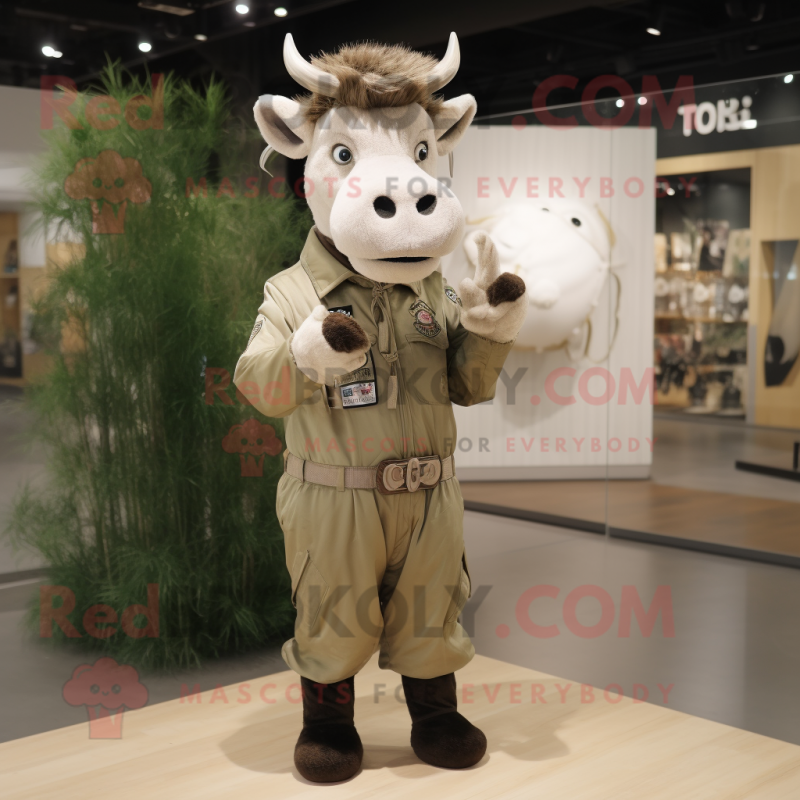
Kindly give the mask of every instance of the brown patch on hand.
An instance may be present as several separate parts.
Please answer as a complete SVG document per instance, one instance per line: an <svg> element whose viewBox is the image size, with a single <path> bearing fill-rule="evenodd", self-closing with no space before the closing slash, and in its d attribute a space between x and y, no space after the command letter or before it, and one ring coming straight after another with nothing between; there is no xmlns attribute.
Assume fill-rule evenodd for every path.
<svg viewBox="0 0 800 800"><path fill-rule="evenodd" d="M326 341L334 351L345 353L368 350L370 345L367 335L358 323L353 319L345 314L337 312L331 312L322 322L322 332Z"/></svg>
<svg viewBox="0 0 800 800"><path fill-rule="evenodd" d="M516 300L524 294L526 288L523 279L510 273L502 273L486 290L488 301L491 306L497 306L504 302L512 302Z"/></svg>

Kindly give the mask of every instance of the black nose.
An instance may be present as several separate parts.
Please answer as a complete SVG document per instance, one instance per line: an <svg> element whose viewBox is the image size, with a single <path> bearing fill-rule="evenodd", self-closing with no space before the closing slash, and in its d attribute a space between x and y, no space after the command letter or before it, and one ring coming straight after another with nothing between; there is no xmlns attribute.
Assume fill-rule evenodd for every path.
<svg viewBox="0 0 800 800"><path fill-rule="evenodd" d="M396 205L388 196L378 196L373 203L373 207L378 215L383 218L392 218L396 212Z"/></svg>
<svg viewBox="0 0 800 800"><path fill-rule="evenodd" d="M416 205L417 210L420 214L427 215L431 214L434 210L437 202L436 196L429 194L419 199Z"/></svg>

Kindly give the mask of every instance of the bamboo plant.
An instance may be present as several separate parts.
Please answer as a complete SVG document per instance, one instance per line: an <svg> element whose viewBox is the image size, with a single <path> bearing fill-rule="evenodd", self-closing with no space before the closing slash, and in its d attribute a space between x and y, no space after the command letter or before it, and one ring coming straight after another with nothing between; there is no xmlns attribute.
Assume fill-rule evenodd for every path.
<svg viewBox="0 0 800 800"><path fill-rule="evenodd" d="M275 484L282 468L281 424L263 418L227 383L246 344L267 277L295 261L310 220L293 200L272 198L255 174L257 132L231 116L223 85L213 81L201 91L169 75L155 87L110 64L99 87L74 96L66 122L59 117L45 136L48 147L35 173L35 203L52 237L80 242L68 262L53 270L46 290L35 304L36 330L42 331L53 366L27 394L37 419L34 434L45 443L49 468L45 486L27 487L17 497L7 533L17 545L38 551L49 565L47 583L75 596L75 607L68 617L80 636L66 634L56 622L45 634L55 642L69 641L142 667L184 667L221 654L238 653L278 640L287 632L292 618L282 540L274 509ZM157 632L146 614L133 615L134 636L118 625L98 624L87 634L83 616L93 605L109 606L121 620L125 609L152 601L157 586ZM38 599L26 619L37 637L42 617Z"/></svg>

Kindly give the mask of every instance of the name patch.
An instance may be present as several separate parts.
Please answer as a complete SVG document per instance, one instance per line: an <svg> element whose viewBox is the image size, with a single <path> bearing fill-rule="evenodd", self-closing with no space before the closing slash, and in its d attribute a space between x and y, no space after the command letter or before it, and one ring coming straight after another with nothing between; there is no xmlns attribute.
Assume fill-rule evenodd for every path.
<svg viewBox="0 0 800 800"><path fill-rule="evenodd" d="M377 388L377 382L373 358L371 350L368 355L367 363L362 367L346 375L340 377L337 381L342 381L339 385L341 404L343 409L349 409L374 405L378 403Z"/></svg>
<svg viewBox="0 0 800 800"><path fill-rule="evenodd" d="M328 311L333 313L333 312L345 314L346 316L351 317L353 316L352 305L347 305L345 306L341 306L329 308Z"/></svg>

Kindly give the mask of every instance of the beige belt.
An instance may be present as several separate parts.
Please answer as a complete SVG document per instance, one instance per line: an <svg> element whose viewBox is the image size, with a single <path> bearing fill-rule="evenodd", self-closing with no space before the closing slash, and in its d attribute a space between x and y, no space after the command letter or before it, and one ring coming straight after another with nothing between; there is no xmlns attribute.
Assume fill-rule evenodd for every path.
<svg viewBox="0 0 800 800"><path fill-rule="evenodd" d="M301 481L337 488L340 492L346 489L376 489L384 494L395 494L433 488L441 481L449 480L455 476L455 468L453 455L443 459L437 455L404 459L383 460L377 467L346 467L320 464L315 462L307 461L287 452L285 458L285 472Z"/></svg>

